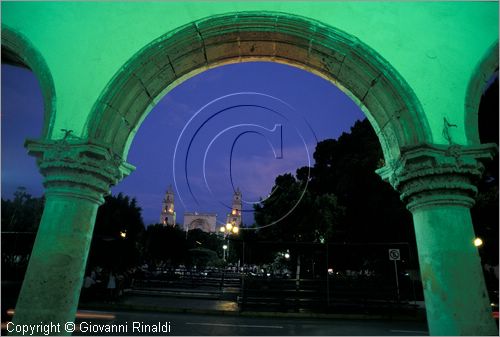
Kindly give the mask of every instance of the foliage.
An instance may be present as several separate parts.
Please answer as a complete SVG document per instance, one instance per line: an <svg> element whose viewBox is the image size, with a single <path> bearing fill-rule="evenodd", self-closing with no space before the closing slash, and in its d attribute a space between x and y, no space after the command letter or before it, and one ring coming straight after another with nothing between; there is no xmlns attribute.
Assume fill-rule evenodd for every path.
<svg viewBox="0 0 500 337"><path fill-rule="evenodd" d="M223 261L218 256L215 251L205 248L198 247L200 248L194 248L189 250L187 255L186 264L188 266L195 266L199 269L203 269L210 266L213 267L220 267L223 265Z"/></svg>
<svg viewBox="0 0 500 337"><path fill-rule="evenodd" d="M141 213L141 208L137 206L136 198L130 198L119 193L117 196L107 196L104 203L98 210L91 247L89 255L89 264L96 265L118 270L123 270L130 266L134 266L140 263L143 249L141 242L141 237L144 231L144 226ZM121 236L123 232L125 237Z"/></svg>
<svg viewBox="0 0 500 337"><path fill-rule="evenodd" d="M2 198L1 203L2 243L2 269L5 280L18 280L22 279L27 266L40 220L43 212L44 202L44 197L37 198L30 195L24 187L19 187L15 193L13 200L7 200Z"/></svg>
<svg viewBox="0 0 500 337"><path fill-rule="evenodd" d="M6 200L2 198L1 203L1 214L2 232L36 232L42 216L44 204L44 197L36 198L27 193L25 187L18 187L17 191L14 194L14 200Z"/></svg>
<svg viewBox="0 0 500 337"><path fill-rule="evenodd" d="M331 241L342 242L369 242L414 241L411 217L401 202L397 193L374 172L383 157L378 139L367 120L356 122L349 133L344 133L336 140L328 139L318 143L314 154L315 164L312 168L303 167L298 169L295 176L288 174L277 177L270 197L255 207L255 220L259 227L268 224L279 215L285 215L300 198L300 202L291 214L276 225L260 230L265 239L276 238L280 240L317 242ZM307 185L307 188L301 199L301 193Z"/></svg>
<svg viewBox="0 0 500 337"><path fill-rule="evenodd" d="M143 240L145 249L144 259L150 263L159 265L163 263L169 268L175 268L182 264L191 267L196 265L198 267L207 265L212 266L221 265L220 257L222 252L223 239L215 233L208 233L198 229L191 230L187 233L178 226L165 226L161 224L155 224L147 227Z"/></svg>
<svg viewBox="0 0 500 337"><path fill-rule="evenodd" d="M414 241L414 235L411 216L399 198L399 194L395 191L375 173L383 158L383 154L378 139L367 119L355 123L350 134L344 133L336 140L326 140L319 143L314 154L315 162L312 172L311 190L318 194L331 193L337 196L339 203L345 207L345 216L342 225L337 232L336 241L357 242L377 242Z"/></svg>
<svg viewBox="0 0 500 337"><path fill-rule="evenodd" d="M172 266L177 266L183 263L185 258L185 253L187 250L187 243L185 238L186 234L178 227L165 226L161 224L157 224L148 226L145 233L144 240L145 253L144 258L149 261L169 261Z"/></svg>

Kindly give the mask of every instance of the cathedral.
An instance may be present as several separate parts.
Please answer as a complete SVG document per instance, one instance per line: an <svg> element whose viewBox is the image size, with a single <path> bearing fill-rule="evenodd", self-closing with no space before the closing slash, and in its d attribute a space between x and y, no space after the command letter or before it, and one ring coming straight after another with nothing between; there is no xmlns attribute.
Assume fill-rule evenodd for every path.
<svg viewBox="0 0 500 337"><path fill-rule="evenodd" d="M241 227L242 221L242 194L239 188L237 188L233 196L231 209L231 213L227 214L225 224L217 226L217 214L211 213L185 212L184 217L183 230L187 231L198 228L206 232L213 232L224 231L229 224L231 228L237 228ZM162 208L160 218L160 222L165 226L176 226L176 216L174 198L174 193L171 185L169 186L162 204Z"/></svg>

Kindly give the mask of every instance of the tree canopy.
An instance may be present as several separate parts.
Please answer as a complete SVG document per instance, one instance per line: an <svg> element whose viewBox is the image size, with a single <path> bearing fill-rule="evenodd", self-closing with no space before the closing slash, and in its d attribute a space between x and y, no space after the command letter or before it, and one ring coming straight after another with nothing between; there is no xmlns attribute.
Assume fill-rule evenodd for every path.
<svg viewBox="0 0 500 337"><path fill-rule="evenodd" d="M2 232L36 232L40 222L43 211L44 203L44 197L34 197L26 191L26 187L18 187L17 191L14 194L14 198L11 200L1 198L1 214Z"/></svg>
<svg viewBox="0 0 500 337"><path fill-rule="evenodd" d="M375 173L376 168L381 165L383 157L379 142L367 119L354 123L350 133L343 133L337 140L329 139L319 142L314 153L315 164L312 168L304 167L297 169L295 176L288 174L277 177L270 197L255 207L255 220L258 228L271 223L271 219L277 219L277 214L285 214L294 207L301 194L305 190L299 204L289 215L275 225L261 229L262 235L279 239L286 238L292 241L306 241L319 242L326 240L333 242L389 242L414 240L411 217L395 191Z"/></svg>
<svg viewBox="0 0 500 337"><path fill-rule="evenodd" d="M144 226L141 213L141 208L137 206L136 198L130 198L120 193L116 196L109 195L105 198L105 202L98 210L91 247L89 254L89 263L93 265L98 265L113 269L121 270L130 266L134 266L140 263L143 252L143 246L141 243L141 239L144 232Z"/></svg>

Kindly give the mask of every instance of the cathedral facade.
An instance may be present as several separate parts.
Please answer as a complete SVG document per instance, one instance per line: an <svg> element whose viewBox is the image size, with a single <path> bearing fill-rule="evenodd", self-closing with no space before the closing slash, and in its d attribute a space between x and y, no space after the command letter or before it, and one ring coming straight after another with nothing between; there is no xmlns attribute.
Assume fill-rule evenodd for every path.
<svg viewBox="0 0 500 337"><path fill-rule="evenodd" d="M221 225L217 225L217 213L209 213L187 212L184 213L184 219L182 228L186 231L194 229L200 229L206 232L217 232L224 228L229 224L233 227L239 228L242 223L242 193L238 187L232 198L231 212L226 217L226 222ZM162 204L162 208L160 218L160 222L165 226L177 226L176 217L173 187L169 186Z"/></svg>
<svg viewBox="0 0 500 337"><path fill-rule="evenodd" d="M206 232L216 232L217 222L216 218L218 214L212 213L184 212L184 225L183 227L185 231L196 229L200 229Z"/></svg>

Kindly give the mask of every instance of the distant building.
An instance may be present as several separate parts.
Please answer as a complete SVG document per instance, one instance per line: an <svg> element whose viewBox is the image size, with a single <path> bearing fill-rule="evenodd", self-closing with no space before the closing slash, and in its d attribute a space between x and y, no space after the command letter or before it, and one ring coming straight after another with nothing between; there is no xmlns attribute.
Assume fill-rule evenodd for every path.
<svg viewBox="0 0 500 337"><path fill-rule="evenodd" d="M215 232L220 228L217 228L217 213L212 213L184 212L184 218L183 229L187 231L198 228L206 232ZM174 197L174 192L172 186L170 185L163 200L160 221L165 226L176 226L176 217ZM225 224L221 224L224 226L229 223L234 227L241 227L242 220L241 216L242 208L242 194L238 187L233 196L232 203L231 212L227 215Z"/></svg>
<svg viewBox="0 0 500 337"><path fill-rule="evenodd" d="M217 215L214 213L210 213L184 212L184 230L200 229L206 232L216 232L216 219Z"/></svg>
<svg viewBox="0 0 500 337"><path fill-rule="evenodd" d="M164 225L165 226L175 226L176 224L176 217L174 199L174 193L171 185L170 185L168 190L167 191L164 199L162 203L162 209L160 217L160 223Z"/></svg>

